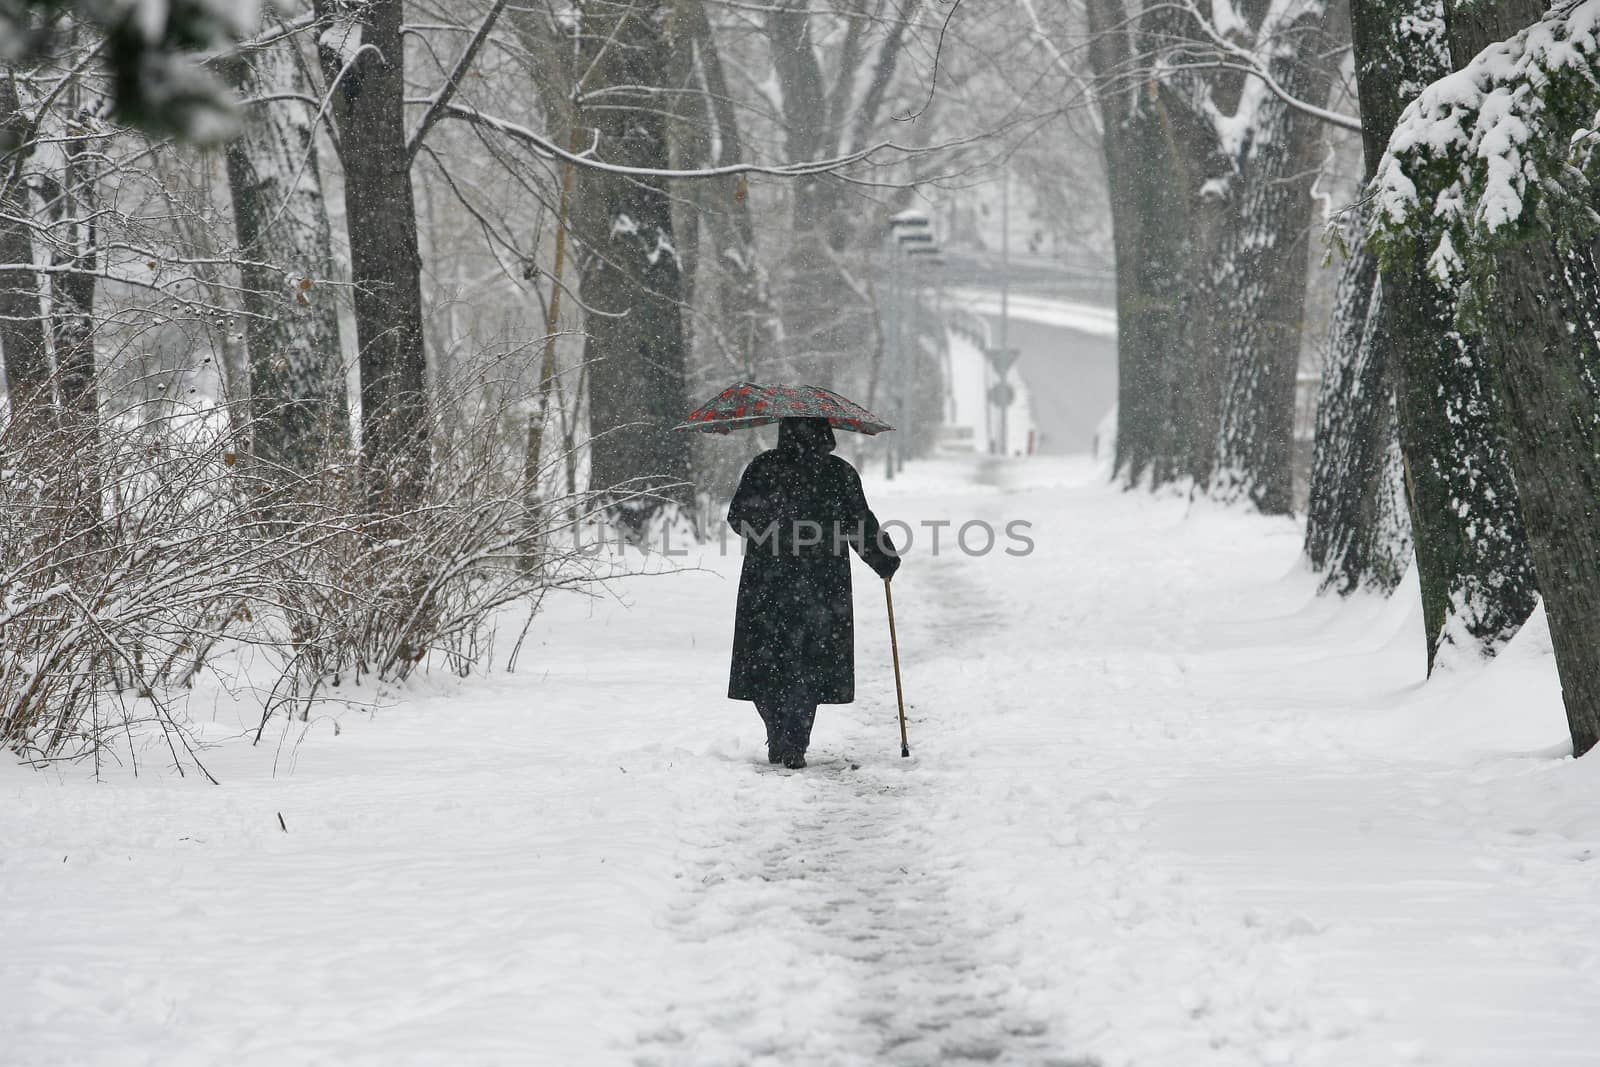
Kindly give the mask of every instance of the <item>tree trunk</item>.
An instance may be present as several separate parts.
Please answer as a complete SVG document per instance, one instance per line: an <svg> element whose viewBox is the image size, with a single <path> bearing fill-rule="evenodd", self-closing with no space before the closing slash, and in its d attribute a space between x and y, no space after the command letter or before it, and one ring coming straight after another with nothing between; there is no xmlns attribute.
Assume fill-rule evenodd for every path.
<svg viewBox="0 0 1600 1067"><path fill-rule="evenodd" d="M882 11L882 18L850 18L840 36L829 41L831 82L824 70L813 33L813 8L803 0L781 0L767 9L766 31L781 99L786 152L791 160L815 159L865 147L880 119L919 0ZM822 174L797 177L790 187L793 234L785 255L780 291L785 357L794 375L824 387L845 387L846 378L865 369L861 339L872 334L875 309L865 301L863 287L852 283L842 257L853 249L866 251L889 239L887 227L860 232L843 204L840 182ZM883 36L869 48L871 34L881 28Z"/></svg>
<svg viewBox="0 0 1600 1067"><path fill-rule="evenodd" d="M1494 378L1505 403L1508 447L1537 576L1546 611L1575 755L1582 755L1600 742L1600 328L1600 261L1592 241L1564 253L1553 238L1539 236L1494 255L1492 263L1492 314L1485 316ZM1447 8L1446 19L1452 54L1460 67L1485 48L1539 19L1545 8L1539 0L1499 0Z"/></svg>
<svg viewBox="0 0 1600 1067"><path fill-rule="evenodd" d="M1125 485L1162 484L1180 475L1179 455L1185 420L1194 414L1185 404L1184 380L1192 371L1183 361L1198 234L1205 232L1198 195L1207 140L1183 103L1166 87L1152 78L1125 94L1108 95L1099 104L1111 213L1117 287L1118 353L1118 419L1114 473ZM1088 61L1098 81L1117 79L1131 61L1134 49L1127 11L1121 0L1092 0L1085 6L1089 32ZM1175 15L1165 8L1145 34L1160 34Z"/></svg>
<svg viewBox="0 0 1600 1067"><path fill-rule="evenodd" d="M1501 434L1500 399L1490 385L1483 343L1456 330L1454 295L1439 288L1421 255L1405 269L1383 273L1380 317L1374 334L1395 390L1398 436L1405 472L1406 494L1422 594L1427 659L1431 671L1442 644L1465 640L1481 654L1492 655L1524 623L1536 600L1535 582L1514 481ZM1406 101L1451 69L1448 46L1440 31L1441 8L1431 0L1352 0L1352 26L1368 176L1373 173Z"/></svg>
<svg viewBox="0 0 1600 1067"><path fill-rule="evenodd" d="M87 159L88 149L81 139L64 147L65 164L58 208L58 264L71 267L73 271L52 276L52 330L62 409L92 423L98 412L97 367L94 345L94 314L97 279L94 274L98 253L96 214L96 178ZM86 130L75 125L71 132L82 138Z"/></svg>
<svg viewBox="0 0 1600 1067"><path fill-rule="evenodd" d="M745 177L732 176L696 184L707 192L708 208L703 218L717 252L713 274L716 279L717 340L740 373L758 380L760 371L774 355L777 346L776 317L758 250ZM713 163L722 167L744 161L743 137L732 93L727 83L719 50L703 4L695 0L679 0L679 18L684 20L684 33L692 37L698 58L705 120L715 132L718 149Z"/></svg>
<svg viewBox="0 0 1600 1067"><path fill-rule="evenodd" d="M319 41L320 61L328 84L338 81L330 103L339 134L359 355L362 462L368 500L375 509L392 516L419 502L429 469L429 425L420 277L421 263L403 105L404 84L401 0L316 0L318 18L330 20Z"/></svg>
<svg viewBox="0 0 1600 1067"><path fill-rule="evenodd" d="M1197 480L1223 499L1248 499L1261 513L1286 515L1292 512L1295 390L1301 345L1307 278L1306 238L1314 204L1310 193L1319 167L1321 125L1275 96L1262 94L1232 183L1238 187L1237 213L1228 219L1215 260L1212 311L1224 328L1215 335L1223 344L1217 362L1223 369L1222 417L1214 447L1214 470L1196 470ZM1303 4L1293 24L1276 29L1298 39L1296 54L1273 59L1268 70L1296 98L1319 104L1326 100L1336 71L1310 45L1328 39L1321 30L1345 17L1344 7L1316 1Z"/></svg>
<svg viewBox="0 0 1600 1067"><path fill-rule="evenodd" d="M1575 755L1582 755L1600 741L1600 344L1592 320L1600 301L1600 268L1593 249L1563 257L1549 240L1536 240L1495 257L1494 313L1490 324L1491 348L1506 406L1509 448L1530 545L1549 624Z"/></svg>
<svg viewBox="0 0 1600 1067"><path fill-rule="evenodd" d="M686 303L696 309L695 329L686 332L686 347L691 357L687 378L694 396L720 388L731 376L752 381L791 381L781 362L778 323L756 237L745 177L730 175L720 178L676 183L677 225L680 233L684 216L693 214L700 225L700 256L685 261ZM673 53L680 66L687 69L689 89L675 129L675 157L692 166L726 166L744 161L744 140L735 99L728 86L714 29L700 0L675 0ZM736 440L696 441L694 470L700 490L725 497L731 494L743 467L761 446L756 435L736 435Z"/></svg>
<svg viewBox="0 0 1600 1067"><path fill-rule="evenodd" d="M1153 80L1143 86L1133 112L1124 118L1117 161L1107 157L1115 229L1120 221L1122 232L1114 235L1119 264L1118 435L1114 468L1128 486L1167 484L1183 475L1181 440L1193 395L1184 393L1187 370L1183 362L1187 314L1192 310L1193 272L1198 268L1196 235L1202 228L1196 216L1197 161L1201 136L1191 125L1186 108L1171 99L1171 91ZM1120 332L1125 323L1132 331L1125 342Z"/></svg>
<svg viewBox="0 0 1600 1067"><path fill-rule="evenodd" d="M839 277L828 243L833 202L822 175L797 177L790 189L793 234L784 261L781 292L784 350L789 367L799 378L826 387L836 386L835 373L855 320L866 313ZM785 0L768 13L767 30L772 52L774 75L781 88L786 152L791 160L815 159L838 147L837 130L829 127L828 89L812 38L810 14L803 0ZM860 33L852 26L846 43L851 46Z"/></svg>
<svg viewBox="0 0 1600 1067"><path fill-rule="evenodd" d="M269 103L249 103L250 98L310 96L309 82L289 40L273 42L231 62L226 73L246 101L241 133L226 149L226 165L239 244L249 366L252 454L260 461L309 476L349 444L349 418L336 308L330 292L316 286L333 275L330 229L322 193L316 148L315 113L299 100L275 98Z"/></svg>
<svg viewBox="0 0 1600 1067"><path fill-rule="evenodd" d="M51 421L50 371L38 273L30 269L0 270L0 356L3 360L14 430L22 444ZM0 187L0 264L31 264L34 258L32 229L26 220L33 214L26 187L19 180ZM13 76L0 74L0 142L11 146L12 151L31 152L31 146L19 144L28 131L28 116L23 113ZM0 173L0 182L13 163L8 156Z"/></svg>
<svg viewBox="0 0 1600 1067"><path fill-rule="evenodd" d="M1305 541L1307 559L1322 576L1320 591L1335 590L1342 596L1363 588L1388 593L1400 583L1412 555L1411 516L1406 507L1404 466L1399 445L1394 381L1402 355L1384 324L1385 280L1378 275L1375 257L1364 247L1365 218L1355 225L1355 237L1340 280L1330 332L1329 357L1320 392ZM1416 79L1445 64L1437 55L1442 44L1425 34L1397 27L1427 25L1417 0L1351 0L1352 35L1358 67L1366 178L1370 181L1404 103L1422 87Z"/></svg>
<svg viewBox="0 0 1600 1067"><path fill-rule="evenodd" d="M619 506L619 517L636 532L668 500L687 506L693 501L687 435L671 432L686 412L684 337L681 318L682 275L675 245L667 180L623 176L586 168L581 172L575 203L575 229L585 245L580 280L581 303L587 308L585 360L590 366L591 487L610 493ZM652 93L636 88L663 84L669 61L663 29L665 0L611 0L585 9L582 42L585 95L604 93L604 108L584 109L582 121L598 135L598 154L609 162L644 168L666 168L669 158L668 117Z"/></svg>
<svg viewBox="0 0 1600 1067"><path fill-rule="evenodd" d="M1391 348L1379 329L1382 297L1375 257L1366 250L1359 228L1340 277L1330 329L1330 364L1324 369L1319 401L1304 550L1314 569L1322 575L1320 591L1332 590L1343 596L1364 588L1388 594L1398 586L1410 564L1412 546L1396 427L1395 401L1385 362Z"/></svg>
<svg viewBox="0 0 1600 1067"><path fill-rule="evenodd" d="M99 420L99 378L95 347L95 299L98 281L94 273L98 258L97 187L85 125L74 122L68 131L77 138L63 147L64 165L56 206L56 262L73 270L51 276L51 330L57 369L61 424L70 430L68 441L77 478L72 486L77 495L71 505L79 528L90 532L90 543L98 541L104 513L103 442Z"/></svg>

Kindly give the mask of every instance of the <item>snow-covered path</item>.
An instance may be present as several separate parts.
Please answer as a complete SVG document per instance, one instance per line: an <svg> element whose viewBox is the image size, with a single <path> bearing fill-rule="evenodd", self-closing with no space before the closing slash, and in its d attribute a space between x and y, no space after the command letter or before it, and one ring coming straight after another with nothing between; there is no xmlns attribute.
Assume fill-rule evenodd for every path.
<svg viewBox="0 0 1600 1067"><path fill-rule="evenodd" d="M816 766L795 789L786 818L773 819L770 783L753 779L738 786L735 800L746 815L713 831L689 873L691 891L668 912L687 962L751 958L751 970L771 969L776 981L730 986L690 986L666 1000L664 1022L643 1032L639 1064L783 1062L904 1064L1018 1062L1067 1065L1083 1062L1054 1052L1043 1017L1027 1011L1012 973L1017 959L994 944L996 929L1019 921L1016 913L973 913L951 897L951 872L922 819L926 789L907 775L875 773L837 757Z"/></svg>
<svg viewBox="0 0 1600 1067"><path fill-rule="evenodd" d="M811 768L797 774L765 765L755 713L722 698L737 561L712 549L678 573L628 580L613 599L561 598L542 616L517 676L424 681L371 713L333 709L266 752L229 739L251 723L251 701L205 695L218 789L169 778L0 769L0 996L9 1007L0 1063L805 1065L1042 1064L1560 1065L1600 1063L1585 1023L1599 992L1600 784L1592 762L1560 759L1562 724L1546 640L1537 620L1493 666L1461 665L1422 687L1409 589L1394 603L1320 601L1298 566L1296 525L1107 489L1084 460L972 460L924 464L869 494L884 518L1032 523L1033 553L965 555L947 527L930 555L927 526L895 585L915 757L900 760L880 586L857 569L858 704L820 712Z"/></svg>

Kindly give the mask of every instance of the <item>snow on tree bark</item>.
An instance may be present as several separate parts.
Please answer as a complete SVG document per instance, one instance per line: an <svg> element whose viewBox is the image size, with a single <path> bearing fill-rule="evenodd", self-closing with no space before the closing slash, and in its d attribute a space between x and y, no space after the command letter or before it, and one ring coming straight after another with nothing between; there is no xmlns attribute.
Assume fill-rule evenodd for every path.
<svg viewBox="0 0 1600 1067"><path fill-rule="evenodd" d="M1222 35L1195 6L1147 3L1135 24L1120 0L1096 0L1086 7L1090 31L1089 62L1102 86L1127 80L1129 67L1149 64L1137 93L1102 100L1118 276L1119 394L1116 470L1125 483L1155 486L1186 477L1227 497L1248 498L1265 511L1286 512L1290 506L1294 380L1304 299L1304 236L1313 206L1308 190L1315 172L1316 124L1238 68L1208 61ZM1325 61L1301 59L1306 39L1337 18L1322 0L1293 0L1246 11L1217 6L1212 15L1274 79L1303 100L1325 96L1334 71Z"/></svg>
<svg viewBox="0 0 1600 1067"><path fill-rule="evenodd" d="M249 363L252 454L265 462L310 475L331 455L348 447L350 428L336 308L329 293L317 285L333 275L330 228L323 198L316 147L314 110L300 99L313 96L291 40L278 40L230 61L226 73L244 100L241 135L226 150L226 166L240 251ZM270 99L271 103L250 103L251 98Z"/></svg>
<svg viewBox="0 0 1600 1067"><path fill-rule="evenodd" d="M675 245L668 180L625 176L586 168L579 174L574 214L575 231L584 244L580 276L580 301L586 309L585 361L589 364L591 487L610 493L619 506L619 518L636 531L667 501L692 504L688 435L671 432L686 411L685 351L681 312L683 276ZM668 114L648 86L663 84L669 61L664 30L665 0L610 0L585 8L580 44L585 95L603 94L603 106L581 107L579 122L596 134L599 154L612 164L663 169L669 167Z"/></svg>
<svg viewBox="0 0 1600 1067"><path fill-rule="evenodd" d="M1222 369L1222 403L1212 470L1196 469L1197 480L1223 500L1247 500L1265 514L1290 514L1293 504L1294 397L1306 293L1307 258L1304 244L1314 205L1311 195L1320 149L1320 125L1253 80L1242 90L1237 108L1217 132L1235 163L1224 188L1231 202L1215 257L1208 300L1221 350L1212 362ZM1265 17L1256 33L1265 46L1267 72L1294 97L1314 103L1327 99L1335 71L1308 42L1322 41L1323 24L1343 17L1342 5L1333 9L1323 0L1304 0Z"/></svg>
<svg viewBox="0 0 1600 1067"><path fill-rule="evenodd" d="M1501 431L1501 401L1490 380L1482 338L1456 329L1455 299L1423 272L1420 262L1388 269L1384 277L1384 309L1381 324L1400 356L1394 372L1400 445L1405 463L1408 497L1421 589L1430 670L1443 644L1463 644L1491 656L1515 634L1532 610L1538 596L1515 484Z"/></svg>
<svg viewBox="0 0 1600 1067"><path fill-rule="evenodd" d="M1324 370L1319 400L1304 549L1313 568L1322 575L1320 590L1346 595L1363 588L1389 594L1400 584L1411 558L1410 519L1406 510L1403 471L1397 436L1394 392L1386 369L1391 347L1380 329L1382 294L1375 258L1367 251L1358 228L1341 272L1330 329L1329 364Z"/></svg>
<svg viewBox="0 0 1600 1067"><path fill-rule="evenodd" d="M1456 295L1427 269L1427 252L1420 247L1383 255L1381 311L1376 333L1396 395L1397 427L1424 612L1424 632L1430 670L1443 643L1460 644L1491 656L1520 628L1536 602L1536 585L1516 489L1502 435L1500 398L1491 383L1482 339L1457 327ZM1382 183L1383 157L1405 101L1451 70L1443 9L1437 0L1352 0L1354 42L1367 168Z"/></svg>
<svg viewBox="0 0 1600 1067"><path fill-rule="evenodd" d="M429 469L429 424L420 276L421 264L403 104L405 92L401 0L317 0L315 11L325 27L317 44L325 79L332 86L331 107L339 133L359 357L362 461L367 495L373 506L392 516L419 501Z"/></svg>
<svg viewBox="0 0 1600 1067"><path fill-rule="evenodd" d="M1114 163L1108 157L1108 171L1124 190L1113 210L1122 227L1113 240L1126 251L1119 263L1118 319L1133 326L1124 348L1119 336L1118 435L1114 467L1128 485L1172 483L1183 472L1179 411L1185 327L1196 257L1191 229L1176 221L1187 216L1191 197L1182 180L1191 140L1172 136L1174 110L1165 90L1151 85L1137 113L1124 117L1123 143Z"/></svg>
<svg viewBox="0 0 1600 1067"><path fill-rule="evenodd" d="M200 144L219 144L235 133L235 106L226 89L201 63L207 52L220 51L250 29L260 8L253 0L10 0L0 6L0 56L20 69L42 66L56 55L63 39L71 39L87 29L101 40L97 46L109 83L108 102L119 120L158 136L170 135ZM0 152L14 147L0 129Z"/></svg>
<svg viewBox="0 0 1600 1067"><path fill-rule="evenodd" d="M1446 12L1451 52L1471 59L1460 70L1428 87L1407 110L1391 139L1376 182L1380 209L1373 236L1388 258L1427 266L1438 278L1464 285L1469 295L1458 317L1483 331L1495 386L1504 400L1507 443L1552 638L1575 753L1583 754L1600 741L1600 488L1600 271L1594 240L1600 213L1589 168L1594 167L1592 128L1600 96L1600 1L1566 3L1548 12L1531 0L1504 0Z"/></svg>

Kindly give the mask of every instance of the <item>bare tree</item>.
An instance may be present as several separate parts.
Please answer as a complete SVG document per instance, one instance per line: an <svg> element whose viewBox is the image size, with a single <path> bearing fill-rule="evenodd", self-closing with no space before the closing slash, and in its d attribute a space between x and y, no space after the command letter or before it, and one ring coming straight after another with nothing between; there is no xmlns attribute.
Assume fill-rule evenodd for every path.
<svg viewBox="0 0 1600 1067"><path fill-rule="evenodd" d="M842 6L836 18L800 0L780 0L766 9L764 27L778 89L782 135L790 159L822 158L861 150L869 145L884 114L897 71L921 4L896 5L880 0L861 0ZM785 252L780 297L788 364L804 379L824 385L836 382L842 367L858 356L872 310L841 264L841 255L856 242L872 249L880 228L872 221L864 227L845 210L845 189L824 174L799 177L791 189L792 244ZM825 48L817 36L824 27L829 32Z"/></svg>
<svg viewBox="0 0 1600 1067"><path fill-rule="evenodd" d="M0 134L12 147L0 163L0 249L0 345L0 355L4 360L11 412L28 424L47 416L51 403L49 392L51 375L38 274L30 268L35 259L30 195L24 180L24 162L33 154L32 132L36 125L32 113L23 109L15 73L0 76Z"/></svg>
<svg viewBox="0 0 1600 1067"><path fill-rule="evenodd" d="M422 318L421 265L411 171L412 154L404 117L405 87L401 0L317 0L315 14L323 30L318 42L321 65L331 102L343 173L360 370L361 446L369 496L381 510L396 514L419 501L429 465L427 371Z"/></svg>
<svg viewBox="0 0 1600 1067"><path fill-rule="evenodd" d="M619 489L619 511L625 522L637 530L664 500L692 503L687 436L671 432L686 410L685 350L682 314L683 276L674 234L667 180L589 169L579 175L574 208L575 229L584 242L579 297L587 310L585 356L590 379L591 485ZM666 0L601 0L585 7L580 39L579 128L585 129L608 160L638 168L669 169L668 113L651 87L665 84L669 58L664 28ZM654 497L635 496L638 489L652 489Z"/></svg>
<svg viewBox="0 0 1600 1067"><path fill-rule="evenodd" d="M317 469L328 454L350 447L350 424L336 308L329 283L334 276L329 222L323 196L316 141L317 102L293 38L283 32L229 58L224 69L242 98L241 134L226 149L226 167L239 248L250 379L251 442L254 455L268 463L307 474Z"/></svg>

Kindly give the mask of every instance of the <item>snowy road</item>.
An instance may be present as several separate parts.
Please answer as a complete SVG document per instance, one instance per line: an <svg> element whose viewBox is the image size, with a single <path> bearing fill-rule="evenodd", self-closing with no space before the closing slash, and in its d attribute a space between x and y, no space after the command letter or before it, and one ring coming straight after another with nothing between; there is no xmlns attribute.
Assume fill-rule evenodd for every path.
<svg viewBox="0 0 1600 1067"><path fill-rule="evenodd" d="M821 711L809 770L768 768L754 712L722 699L737 560L712 552L676 562L696 569L627 581L616 598L556 600L539 622L516 676L426 680L372 712L328 709L265 752L228 739L253 721L249 698L203 694L219 789L169 778L0 769L0 995L9 1006L1 1064L608 1064L656 1067L990 1063L1025 1065L1555 1065L1600 1063L1587 1021L1599 993L1600 765L1559 758L1562 725L1546 638L1537 622L1491 667L1460 666L1422 688L1410 601L1325 603L1298 567L1296 525L1109 490L1082 460L973 460L914 465L891 486L867 485L885 519L1029 521L1035 552L968 556L946 542L931 556L927 527L896 585L914 757L900 760L880 589L857 568L859 703Z"/></svg>

